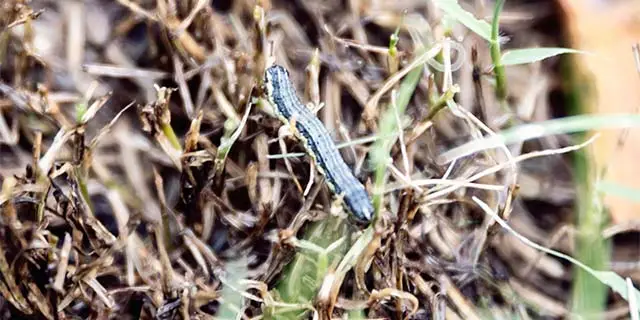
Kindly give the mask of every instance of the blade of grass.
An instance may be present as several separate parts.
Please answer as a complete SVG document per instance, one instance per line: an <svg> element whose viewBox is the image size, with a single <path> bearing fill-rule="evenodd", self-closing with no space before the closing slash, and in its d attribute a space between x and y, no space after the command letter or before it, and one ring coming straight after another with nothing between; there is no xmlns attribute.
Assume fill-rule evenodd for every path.
<svg viewBox="0 0 640 320"><path fill-rule="evenodd" d="M366 143L374 142L380 139L385 138L389 138L395 136L395 134L391 136L387 137L381 137L375 133L374 135L362 137L360 138L342 142L340 143L336 143L336 148L340 149ZM287 153L285 154L273 154L267 155L267 159L275 159L290 158L301 157L305 155L305 153Z"/></svg>
<svg viewBox="0 0 640 320"><path fill-rule="evenodd" d="M576 53L589 54L589 52L566 48L557 48L550 47L546 48L536 48L516 49L505 52L500 59L503 66L508 66L531 63L543 60L558 55L570 53Z"/></svg>
<svg viewBox="0 0 640 320"><path fill-rule="evenodd" d="M596 165L594 160L586 150L576 152L574 160L574 168L576 177L577 199L575 215L577 222L577 232L575 236L576 247L574 256L592 269L603 269L609 264L610 256L610 241L603 238L602 232L608 223L609 217L603 206L601 196L595 188L596 180ZM572 285L572 309L576 314L588 318L592 315L604 312L606 308L607 292L606 287L599 282L607 283L602 280L597 281L590 276L599 277L590 272L578 269L574 271L574 281ZM618 279L611 279L616 282Z"/></svg>
<svg viewBox="0 0 640 320"><path fill-rule="evenodd" d="M506 78L504 67L501 60L501 54L499 38L499 26L500 14L504 5L505 0L498 0L495 5L491 29L490 51L492 60L494 65L495 83L495 94L498 100L501 104L505 103L507 95Z"/></svg>
<svg viewBox="0 0 640 320"><path fill-rule="evenodd" d="M281 280L277 285L276 290L284 302L305 305L312 305L317 291L321 284L325 275L330 272L331 264L341 258L345 247L345 226L343 219L332 216L328 219L313 223L305 233L305 239L291 241L298 247L295 259L286 269ZM301 312L307 313L308 309L304 311L298 309L289 311L279 310L277 319L299 319Z"/></svg>
<svg viewBox="0 0 640 320"><path fill-rule="evenodd" d="M214 161L214 170L217 176L221 176L223 171L226 160L229 153L234 144L239 137L243 130L248 119L251 109L252 104L248 104L247 108L243 117L240 121L237 122L233 119L228 119L225 123L225 132L221 140L220 145L218 148L215 160Z"/></svg>
<svg viewBox="0 0 640 320"><path fill-rule="evenodd" d="M640 291L636 288L632 286L630 290L628 288L624 279L614 272L610 271L595 270L582 262L574 258L563 253L552 250L542 246L530 240L513 229L489 207L486 203L474 196L472 198L483 210L487 214L493 218L499 224L523 243L537 250L543 251L548 254L568 261L584 271L588 273L604 284L608 286L626 300L629 300L633 294L636 301L640 298ZM639 310L635 310L636 314Z"/></svg>
<svg viewBox="0 0 640 320"><path fill-rule="evenodd" d="M379 130L378 135L382 137L392 137L388 139L380 139L375 142L371 150L371 166L375 168L374 181L373 203L376 217L379 216L382 205L382 197L384 193L385 178L387 171L387 164L390 160L390 154L391 148L398 137L395 134L398 129L395 114L404 115L407 106L417 86L423 71L423 65L420 64L408 73L401 83L397 94L396 103L388 108L380 119ZM425 49L421 48L417 54L417 56L421 55Z"/></svg>
<svg viewBox="0 0 640 320"><path fill-rule="evenodd" d="M227 271L228 277L225 281L230 285L223 286L221 294L222 300L218 317L221 319L237 319L241 318L239 314L241 306L243 305L243 298L240 292L244 291L245 287L242 282L242 280L248 277L248 271L247 267L248 263L244 257L236 261L230 261L227 266Z"/></svg>
<svg viewBox="0 0 640 320"><path fill-rule="evenodd" d="M476 18L469 12L463 9L459 4L457 0L434 0L433 3L439 8L447 14L486 40L491 41L491 27L486 21L480 20Z"/></svg>
<svg viewBox="0 0 640 320"><path fill-rule="evenodd" d="M593 269L602 269L609 265L611 245L609 240L603 238L603 231L606 226L609 216L602 206L602 197L596 190L595 183L602 178L602 174L589 149L577 151L573 159L576 191L577 194L574 213L576 222L575 245L575 257L586 265ZM573 272L574 279L571 290L571 305L572 311L577 317L590 318L605 311L607 300L607 289L599 275L577 267ZM598 124L606 127L607 123L590 120L589 115L582 115L591 111L587 102L588 97L594 97L595 92L591 86L591 82L588 75L579 75L576 63L572 62L574 56L567 56L561 59L562 80L567 89L567 105L569 113L587 121L582 121L582 125L591 125ZM636 126L640 124L640 117L636 115L627 116L625 120L614 118L613 124L621 124ZM611 279L619 288L612 288L615 292L627 287L620 287L625 282L614 274L617 278ZM580 131L575 137L578 141L586 139L585 134ZM581 125L579 120L575 126ZM611 287L612 284L604 283Z"/></svg>
<svg viewBox="0 0 640 320"><path fill-rule="evenodd" d="M580 115L561 118L516 126L503 131L494 136L471 141L453 149L441 154L439 158L446 163L458 158L464 157L483 150L499 147L505 144L509 144L523 142L528 140L552 135L574 133L600 129L620 129L625 128L640 127L640 115L636 114L618 114L616 115Z"/></svg>
<svg viewBox="0 0 640 320"><path fill-rule="evenodd" d="M625 186L609 181L601 181L596 184L596 191L616 196L621 197L635 201L640 202L640 189L633 188Z"/></svg>

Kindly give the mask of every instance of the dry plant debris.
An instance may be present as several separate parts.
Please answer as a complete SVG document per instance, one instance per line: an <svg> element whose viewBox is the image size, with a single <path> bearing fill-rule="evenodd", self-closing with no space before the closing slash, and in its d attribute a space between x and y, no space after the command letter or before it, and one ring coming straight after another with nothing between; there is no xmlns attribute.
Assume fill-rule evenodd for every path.
<svg viewBox="0 0 640 320"><path fill-rule="evenodd" d="M516 315L525 318L566 317L570 267L517 241L487 217L471 197L479 198L530 239L566 253L573 249L565 227L574 197L570 169L561 153L572 151L570 138L543 139L508 152L490 151L443 165L437 156L451 147L500 128L510 116L526 122L552 118L549 93L558 90L552 61L508 69L509 99L515 114L506 114L495 101L487 43L468 30L445 19L430 1L278 1L128 0L50 1L6 0L0 4L0 199L2 244L0 248L0 314L6 319L19 316L49 319L110 318L207 319L318 318L363 317L377 319L476 319ZM266 64L272 58L289 70L304 101L313 106L359 178L380 198L380 214L370 228L358 229L310 166L308 157L282 155L302 152L295 139L278 139L279 122L266 111L260 85ZM507 6L502 27L512 40L506 46L533 47L559 41L533 28L554 9L549 1L534 10L515 3ZM380 123L386 112L405 104L405 112L395 114L395 129L383 186L376 183L369 153L383 137ZM492 12L478 1L464 7L483 19ZM415 82L409 96L396 95L413 75ZM625 305L616 300L611 302L612 313ZM527 157L528 151L559 149Z"/></svg>

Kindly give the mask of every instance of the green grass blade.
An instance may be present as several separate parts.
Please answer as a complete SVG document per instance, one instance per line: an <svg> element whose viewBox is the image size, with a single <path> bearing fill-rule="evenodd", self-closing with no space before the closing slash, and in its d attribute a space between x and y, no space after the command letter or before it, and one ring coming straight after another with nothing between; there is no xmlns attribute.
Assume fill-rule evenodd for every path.
<svg viewBox="0 0 640 320"><path fill-rule="evenodd" d="M559 48L552 47L548 48L530 48L509 50L502 55L501 62L503 66L508 66L531 63L543 60L555 56L568 53L585 54L589 54L589 52L566 48Z"/></svg>
<svg viewBox="0 0 640 320"><path fill-rule="evenodd" d="M219 316L220 319L236 319L243 303L243 298L241 294L246 288L241 284L241 280L248 277L248 271L247 267L248 263L244 257L236 261L230 261L227 266L227 273L229 276L222 288L221 295L223 301L220 307Z"/></svg>
<svg viewBox="0 0 640 320"><path fill-rule="evenodd" d="M608 181L600 181L596 186L598 192L602 192L611 195L628 199L633 201L640 202L640 189L632 188Z"/></svg>
<svg viewBox="0 0 640 320"><path fill-rule="evenodd" d="M631 295L635 295L636 302L640 299L640 291L635 287L629 292L628 287L624 279L614 272L610 271L595 270L578 260L563 253L555 251L540 245L530 240L513 229L486 204L474 196L473 199L482 209L505 229L523 243L535 249L556 257L566 260L590 274L617 293L626 300L628 301Z"/></svg>
<svg viewBox="0 0 640 320"><path fill-rule="evenodd" d="M469 12L463 9L459 4L457 0L433 0L433 3L439 8L447 14L480 36L488 41L491 41L491 26L486 21L480 20L476 18Z"/></svg>
<svg viewBox="0 0 640 320"><path fill-rule="evenodd" d="M495 85L495 95L502 107L506 111L508 111L508 107L506 104L507 93L506 82L507 82L504 67L501 60L501 51L499 37L499 24L500 16L505 0L497 0L495 5L493 17L491 25L491 29L490 52L492 61L494 65Z"/></svg>
<svg viewBox="0 0 640 320"><path fill-rule="evenodd" d="M528 140L552 135L573 133L604 129L619 129L636 127L640 127L640 115L636 114L619 114L615 115L580 115L554 119L550 120L516 126L512 127L493 136L468 142L444 153L440 157L445 164L456 158L467 156L480 151L498 147L504 144L509 144L523 142Z"/></svg>
<svg viewBox="0 0 640 320"><path fill-rule="evenodd" d="M390 160L390 151L397 138L394 134L397 130L397 123L395 115L396 111L399 115L404 115L407 106L416 88L423 71L423 66L422 64L409 72L403 80L397 94L396 105L388 107L380 119L379 131L378 135L385 137L393 137L388 139L381 139L376 141L371 150L371 165L375 170L373 202L377 217L381 209L384 186L384 181L387 171L387 165Z"/></svg>

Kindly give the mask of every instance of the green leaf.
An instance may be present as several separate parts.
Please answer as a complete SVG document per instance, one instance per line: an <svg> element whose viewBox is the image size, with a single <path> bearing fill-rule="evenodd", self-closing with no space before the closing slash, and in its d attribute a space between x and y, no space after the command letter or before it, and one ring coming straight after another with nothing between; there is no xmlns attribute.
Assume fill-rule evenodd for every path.
<svg viewBox="0 0 640 320"><path fill-rule="evenodd" d="M455 148L445 152L439 157L443 163L448 163L454 159L470 155L483 150L499 147L506 144L518 143L533 139L559 134L566 134L593 130L612 129L619 129L636 127L640 127L640 115L628 113L630 114L586 115L580 115L554 119L534 123L530 123L512 127L501 132L495 135L473 140Z"/></svg>
<svg viewBox="0 0 640 320"><path fill-rule="evenodd" d="M606 285L610 287L613 291L617 293L626 300L628 301L631 297L630 293L635 295L635 300L640 302L640 292L634 287L629 288L627 284L623 278L614 272L610 271L604 271L588 269L586 271ZM630 310L630 312L638 313L640 310Z"/></svg>
<svg viewBox="0 0 640 320"><path fill-rule="evenodd" d="M379 135L384 136L393 136L397 129L396 115L404 115L407 106L418 84L423 72L422 66L417 66L407 74L401 83L396 96L396 103L391 105L382 115L380 119L379 130ZM395 135L393 138L377 140L373 145L370 151L370 164L375 168L374 181L374 190L381 190L384 184L387 171L387 165L390 161L390 152L393 145L396 141ZM374 191L372 202L375 209L376 218L379 214L382 202L382 192Z"/></svg>
<svg viewBox="0 0 640 320"><path fill-rule="evenodd" d="M221 295L223 303L221 304L219 314L220 319L232 319L239 318L240 311L243 304L243 296L240 294L247 289L242 279L248 278L248 263L246 257L242 257L238 260L233 260L228 262L226 269L226 274L228 275L223 282L223 285Z"/></svg>
<svg viewBox="0 0 640 320"><path fill-rule="evenodd" d="M486 40L491 41L491 27L486 21L480 20L476 18L469 12L465 10L459 5L457 0L433 0L433 3L439 8L447 14Z"/></svg>
<svg viewBox="0 0 640 320"><path fill-rule="evenodd" d="M485 203L473 195L472 200L482 208L484 212L496 220L496 222L523 243L528 246L551 255L568 261L578 267L584 270L596 278L604 284L608 286L626 300L634 299L634 301L640 301L640 291L632 285L628 286L624 279L616 273L611 271L595 270L586 265L582 262L572 257L565 254L545 247L530 240L513 229L501 218ZM638 309L629 311L633 313L638 313Z"/></svg>
<svg viewBox="0 0 640 320"><path fill-rule="evenodd" d="M632 188L615 183L607 181L602 181L597 184L597 190L604 193L625 198L635 201L640 202L640 189Z"/></svg>
<svg viewBox="0 0 640 320"><path fill-rule="evenodd" d="M526 64L535 62L543 60L547 58L562 54L571 53L579 53L588 54L588 52L573 49L563 48L527 48L525 49L516 49L505 52L502 56L501 63L506 66L509 65L513 65Z"/></svg>

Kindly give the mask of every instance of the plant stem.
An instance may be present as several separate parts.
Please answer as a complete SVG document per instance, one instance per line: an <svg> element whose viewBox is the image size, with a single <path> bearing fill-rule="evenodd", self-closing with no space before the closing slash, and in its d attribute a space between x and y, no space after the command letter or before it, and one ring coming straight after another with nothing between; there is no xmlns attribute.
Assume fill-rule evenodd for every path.
<svg viewBox="0 0 640 320"><path fill-rule="evenodd" d="M501 61L501 54L499 38L499 22L500 14L504 5L505 0L498 0L494 9L492 24L490 48L490 52L493 64L496 83L495 95L503 106L507 96L506 79L504 68Z"/></svg>
<svg viewBox="0 0 640 320"><path fill-rule="evenodd" d="M162 123L161 125L163 133L167 138L173 147L177 150L181 150L181 146L178 138L171 126L167 123Z"/></svg>

